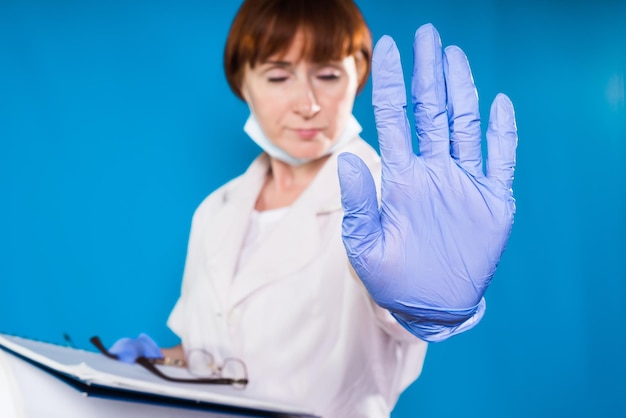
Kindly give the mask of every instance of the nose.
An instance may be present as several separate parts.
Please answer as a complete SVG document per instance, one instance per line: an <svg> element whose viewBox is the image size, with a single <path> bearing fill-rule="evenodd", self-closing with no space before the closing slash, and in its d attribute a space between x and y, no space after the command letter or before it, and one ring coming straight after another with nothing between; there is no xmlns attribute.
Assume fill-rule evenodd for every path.
<svg viewBox="0 0 626 418"><path fill-rule="evenodd" d="M322 109L317 100L315 92L309 80L304 80L298 84L298 87L295 93L294 104L294 111L305 119L311 119Z"/></svg>

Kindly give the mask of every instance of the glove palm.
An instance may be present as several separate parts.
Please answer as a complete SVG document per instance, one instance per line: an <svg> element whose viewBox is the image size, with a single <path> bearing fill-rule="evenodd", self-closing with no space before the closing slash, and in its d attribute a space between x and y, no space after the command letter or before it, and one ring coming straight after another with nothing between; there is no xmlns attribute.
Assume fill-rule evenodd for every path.
<svg viewBox="0 0 626 418"><path fill-rule="evenodd" d="M488 155L486 176L482 169L480 118L478 112L478 99L467 59L458 47L448 47L443 53L438 33L430 24L417 30L414 46L414 69L412 79L413 109L419 144L419 156L413 152L410 128L406 114L406 97L399 54L392 38L384 37L377 43L373 56L373 102L382 160L381 202L379 207L373 178L365 165L357 156L349 154L340 155L339 170L344 210L343 239L350 261L374 300L381 306L390 310L403 325L426 341L446 328L456 327L477 313L510 234L515 207L511 189L517 140L513 107L506 95L499 94L492 104L487 135Z"/></svg>

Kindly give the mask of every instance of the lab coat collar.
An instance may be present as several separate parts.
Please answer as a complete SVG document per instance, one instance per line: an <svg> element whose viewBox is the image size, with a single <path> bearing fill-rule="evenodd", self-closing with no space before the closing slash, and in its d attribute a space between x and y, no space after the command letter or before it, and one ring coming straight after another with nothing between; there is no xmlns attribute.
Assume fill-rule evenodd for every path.
<svg viewBox="0 0 626 418"><path fill-rule="evenodd" d="M257 198L265 180L265 176L269 168L269 157L264 153L257 157L244 174L225 192L221 211L215 215L219 217L213 250L207 252L214 261L211 266L214 272L217 266L221 270L220 274L214 276L215 286L221 294L226 306L232 308L260 289L276 280L290 276L312 261L318 252L320 244L320 235L317 215L342 210L337 169L337 155L344 151L358 152L364 145L363 141L356 140L348 143L331 155L311 184L292 205L268 238L264 247L252 255L241 271L235 272L240 250L246 234L249 220Z"/></svg>
<svg viewBox="0 0 626 418"><path fill-rule="evenodd" d="M209 213L216 221L210 223L210 227L203 231L204 236L202 240L204 244L203 253L205 257L205 270L221 305L220 310L227 311L230 305L230 288L240 251L247 229L249 219L259 193L264 183L266 174L269 167L269 159L266 154L262 154L254 160L245 173L225 185L221 198L222 204L214 212Z"/></svg>

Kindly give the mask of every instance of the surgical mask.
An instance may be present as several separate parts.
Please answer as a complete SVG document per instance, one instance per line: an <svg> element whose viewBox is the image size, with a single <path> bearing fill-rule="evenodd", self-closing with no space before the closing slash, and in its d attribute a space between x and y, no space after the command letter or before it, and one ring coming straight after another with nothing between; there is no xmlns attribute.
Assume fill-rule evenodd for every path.
<svg viewBox="0 0 626 418"><path fill-rule="evenodd" d="M252 111L244 126L244 130L257 145L261 147L264 151L272 157L293 166L298 166L312 161L314 159L299 159L290 155L281 148L277 146L265 135ZM353 115L350 115L343 132L340 136L336 143L325 152L324 156L330 154L355 138L362 130L361 126Z"/></svg>

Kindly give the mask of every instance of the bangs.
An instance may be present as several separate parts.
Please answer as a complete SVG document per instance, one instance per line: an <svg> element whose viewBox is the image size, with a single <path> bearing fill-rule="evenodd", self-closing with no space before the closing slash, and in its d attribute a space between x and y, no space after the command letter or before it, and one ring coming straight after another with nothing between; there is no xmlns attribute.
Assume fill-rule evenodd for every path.
<svg viewBox="0 0 626 418"><path fill-rule="evenodd" d="M371 35L357 6L350 0L248 0L243 3L232 25L225 49L224 64L227 78L234 92L240 97L239 87L243 69L247 65L253 66L266 61L271 57L286 54L297 34L303 35L303 46L300 58L311 62L320 63L340 60L351 55L364 63L365 80L369 72L369 61L371 57Z"/></svg>
<svg viewBox="0 0 626 418"><path fill-rule="evenodd" d="M272 2L266 10L266 15L269 19L260 16L254 21L258 23L255 31L242 45L248 51L242 51L244 56L250 57L249 65L253 66L258 63L266 61L270 56L285 54L299 32L303 35L303 47L300 58L309 61L319 63L342 59L359 51L361 45L364 40L358 29L358 24L345 6L347 2L339 1L284 0Z"/></svg>

